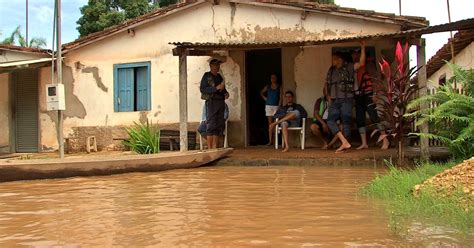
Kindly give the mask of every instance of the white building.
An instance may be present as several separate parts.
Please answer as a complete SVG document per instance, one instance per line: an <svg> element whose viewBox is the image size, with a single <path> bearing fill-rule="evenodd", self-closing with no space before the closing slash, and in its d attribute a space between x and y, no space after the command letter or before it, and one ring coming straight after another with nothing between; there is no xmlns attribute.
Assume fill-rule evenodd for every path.
<svg viewBox="0 0 474 248"><path fill-rule="evenodd" d="M63 78L66 90L66 107L64 123L64 137L77 138L77 149L83 148L86 136L96 135L100 149L112 149L119 143L113 139L121 134L123 127L148 120L158 124L163 128L178 128L179 118L179 76L178 57L173 55L174 42L208 42L214 44L212 49L197 56L188 57L187 65L188 111L189 130L194 130L201 118L203 102L200 98L199 83L203 73L209 70L208 63L212 55L226 61L221 67L230 96L227 102L230 108L229 145L236 147L265 143L266 126L262 101L258 98L258 91L269 82L270 73L278 73L285 90L294 90L298 104L302 104L312 117L314 101L321 95L333 49L342 49L358 47L360 38L371 37L366 43L372 52L373 61L378 61L381 57L392 58L396 41L393 36L385 37L380 35L425 27L429 24L424 18L401 16L312 3L273 3L235 0L207 1L190 1L162 9L79 39L63 46L64 61ZM45 111L45 85L51 82L51 67L35 68L35 84L28 87L37 90L37 105L28 106L24 109L11 107L19 100L13 85L22 85L21 76L29 74L32 70L15 67L0 69L0 126L4 127L0 136L0 145L13 152L57 150L57 113ZM27 147L19 146L18 130L26 125L13 116L21 115L20 111L32 111L37 114L30 116L36 121L28 126L39 138L27 139Z"/></svg>
<svg viewBox="0 0 474 248"><path fill-rule="evenodd" d="M444 84L453 76L451 71L446 64L446 60L453 64L451 48L453 44L454 52L454 60L455 64L465 69L474 69L474 46L473 42L474 38L474 30L471 29L458 32L428 61L427 66L428 86L430 90L437 88L440 84Z"/></svg>

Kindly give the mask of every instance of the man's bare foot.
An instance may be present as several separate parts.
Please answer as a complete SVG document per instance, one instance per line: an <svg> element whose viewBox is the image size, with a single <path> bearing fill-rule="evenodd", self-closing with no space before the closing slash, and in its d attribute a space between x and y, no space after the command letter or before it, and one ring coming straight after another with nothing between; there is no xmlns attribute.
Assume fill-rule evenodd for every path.
<svg viewBox="0 0 474 248"><path fill-rule="evenodd" d="M281 151L284 153L289 151L290 150L286 147Z"/></svg>
<svg viewBox="0 0 474 248"><path fill-rule="evenodd" d="M265 145L267 146L272 146L273 144L273 142L270 142Z"/></svg>
<svg viewBox="0 0 474 248"><path fill-rule="evenodd" d="M341 153L345 151L346 151L346 150L351 148L351 145L349 144L342 144L336 151L335 153Z"/></svg>
<svg viewBox="0 0 474 248"><path fill-rule="evenodd" d="M327 150L328 148L328 144L326 143L322 145L324 146L321 147L322 150Z"/></svg>
<svg viewBox="0 0 474 248"><path fill-rule="evenodd" d="M383 144L381 148L381 149L385 150L389 148L390 144L390 143L386 138L383 140Z"/></svg>
<svg viewBox="0 0 474 248"><path fill-rule="evenodd" d="M356 150L367 149L368 149L368 145L364 144L360 145L360 146L356 148Z"/></svg>

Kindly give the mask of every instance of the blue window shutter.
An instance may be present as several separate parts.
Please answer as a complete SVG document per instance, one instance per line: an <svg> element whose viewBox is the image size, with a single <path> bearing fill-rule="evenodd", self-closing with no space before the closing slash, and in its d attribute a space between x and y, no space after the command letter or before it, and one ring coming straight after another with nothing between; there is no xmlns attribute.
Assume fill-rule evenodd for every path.
<svg viewBox="0 0 474 248"><path fill-rule="evenodd" d="M116 99L119 113L120 112L134 111L134 73L134 68L118 68L117 78L118 98Z"/></svg>
<svg viewBox="0 0 474 248"><path fill-rule="evenodd" d="M150 81L148 71L149 73L149 67L137 67L136 70L136 81L137 79L136 86L137 86L136 93L137 110L139 111L143 111L150 110L150 106L149 102L150 98L150 94L149 81Z"/></svg>

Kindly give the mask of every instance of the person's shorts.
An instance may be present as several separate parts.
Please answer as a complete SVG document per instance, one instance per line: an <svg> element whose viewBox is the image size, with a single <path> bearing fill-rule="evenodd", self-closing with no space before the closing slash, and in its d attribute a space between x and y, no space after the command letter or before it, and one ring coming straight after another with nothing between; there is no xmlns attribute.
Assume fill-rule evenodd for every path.
<svg viewBox="0 0 474 248"><path fill-rule="evenodd" d="M266 116L274 116L278 109L278 106L269 105L265 105L265 108Z"/></svg>
<svg viewBox="0 0 474 248"><path fill-rule="evenodd" d="M312 123L317 125L322 132L323 129L323 124L317 119L313 119Z"/></svg>
<svg viewBox="0 0 474 248"><path fill-rule="evenodd" d="M291 127L299 127L301 124L301 115L299 111L298 110L295 110L287 112L287 114L290 113L294 113L296 116L296 118L291 120L285 121L281 123L282 126L286 126L284 125Z"/></svg>

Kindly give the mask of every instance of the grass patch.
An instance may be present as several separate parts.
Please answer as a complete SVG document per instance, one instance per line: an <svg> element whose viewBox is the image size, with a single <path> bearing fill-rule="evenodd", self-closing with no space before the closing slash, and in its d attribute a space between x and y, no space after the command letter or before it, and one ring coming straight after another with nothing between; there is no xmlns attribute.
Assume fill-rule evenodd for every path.
<svg viewBox="0 0 474 248"><path fill-rule="evenodd" d="M454 166L456 162L450 162L441 164L429 163L420 165L411 170L400 169L390 165L388 174L383 175L379 175L370 183L362 189L362 193L367 196L382 200L387 203L390 214L390 220L391 228L395 231L400 233L411 220L428 221L434 224L456 228L464 232L469 232L474 230L474 206L463 204L467 201L472 201L472 196L467 195L462 192L455 192L449 195L441 194L431 189L422 190L416 197L413 193L413 189L415 185L420 184L427 179L445 170Z"/></svg>
<svg viewBox="0 0 474 248"><path fill-rule="evenodd" d="M130 139L123 141L123 145L127 147L131 150L139 154L150 154L159 153L160 143L160 131L158 127L151 124L147 121L146 123L140 124L136 123L131 127L126 128L126 131Z"/></svg>

